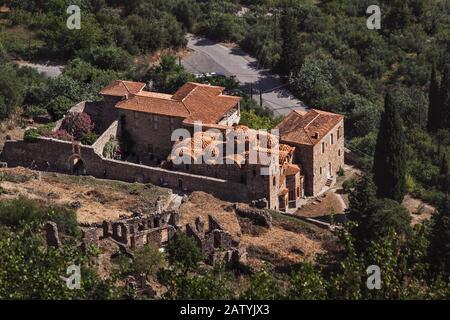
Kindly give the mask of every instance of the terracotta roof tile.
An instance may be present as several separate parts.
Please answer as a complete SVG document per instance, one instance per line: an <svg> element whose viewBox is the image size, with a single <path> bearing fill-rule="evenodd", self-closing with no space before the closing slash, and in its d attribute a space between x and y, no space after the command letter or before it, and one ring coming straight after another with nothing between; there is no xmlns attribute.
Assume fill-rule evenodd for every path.
<svg viewBox="0 0 450 320"><path fill-rule="evenodd" d="M320 141L324 136L342 120L344 116L337 114L314 109L309 109L306 113L302 112L294 111L289 114L277 127L280 131L280 136L282 141L289 142L297 144L314 145Z"/></svg>
<svg viewBox="0 0 450 320"><path fill-rule="evenodd" d="M130 94L136 94L142 90L145 86L145 83L135 82L120 80L116 80L104 88L100 91L100 94L105 95L115 96L122 97L128 96Z"/></svg>
<svg viewBox="0 0 450 320"><path fill-rule="evenodd" d="M187 123L196 121L200 121L204 123L210 123L214 124L220 121L227 112L238 104L241 98L233 96L222 95L223 87L210 86L202 84L192 83L191 82L184 85L173 95L152 92L142 91L135 92L128 100L122 101L115 106L118 108L143 112L184 117ZM110 88L103 89L102 92L121 92L120 82Z"/></svg>

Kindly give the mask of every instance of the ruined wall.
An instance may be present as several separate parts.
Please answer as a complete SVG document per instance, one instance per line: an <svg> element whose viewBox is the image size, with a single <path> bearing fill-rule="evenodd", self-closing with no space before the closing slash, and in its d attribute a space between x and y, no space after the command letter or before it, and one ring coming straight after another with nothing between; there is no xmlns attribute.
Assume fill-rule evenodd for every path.
<svg viewBox="0 0 450 320"><path fill-rule="evenodd" d="M248 201L247 189L245 185L211 177L206 177L180 172L170 171L156 167L152 167L104 158L95 152L94 147L81 145L78 150L69 142L45 138L40 138L38 142L32 143L21 141L6 141L1 159L7 162L9 167L21 166L29 167L34 160L37 170L47 170L46 162L49 163L48 171L67 173L72 173L75 159L82 159L87 174L95 177L133 182L149 183L175 189L181 189L187 191L202 191L210 193L219 198L229 201Z"/></svg>

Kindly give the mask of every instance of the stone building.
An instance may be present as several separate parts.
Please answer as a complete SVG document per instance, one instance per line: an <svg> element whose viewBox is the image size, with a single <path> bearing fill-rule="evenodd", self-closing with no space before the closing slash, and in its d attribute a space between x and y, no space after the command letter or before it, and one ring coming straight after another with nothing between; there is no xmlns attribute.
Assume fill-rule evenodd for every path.
<svg viewBox="0 0 450 320"><path fill-rule="evenodd" d="M295 162L301 164L302 172L305 181L304 182L305 195L309 196L313 196L317 194L326 187L331 185L335 180L338 171L344 168L344 117L341 115L314 109L311 109L306 112L296 110L290 113L277 127L279 129L281 142L295 147Z"/></svg>
<svg viewBox="0 0 450 320"><path fill-rule="evenodd" d="M240 117L240 97L223 95L224 88L195 83L188 83L183 86L173 95L146 91L142 90L145 84L122 81L116 81L101 91L105 101L105 114L119 115L123 130L127 131L134 143L133 151L140 163L150 163L154 160L164 160L171 152L172 142L172 134L176 129L187 128L191 130L195 122L228 126L239 123Z"/></svg>
<svg viewBox="0 0 450 320"><path fill-rule="evenodd" d="M162 186L188 191L202 190L228 201L250 202L267 205L270 209L287 211L297 209L307 196L315 196L334 183L337 173L344 165L344 124L342 115L313 109L303 112L297 110L290 113L277 127L279 134L253 130L240 124L240 98L223 94L224 88L195 83L187 83L173 94L167 94L145 91L145 83L116 80L99 92L105 98L100 102L79 102L70 112L86 112L93 119L99 138L91 146L44 137L32 143L24 141L7 141L0 158L11 166L32 166L42 170L93 175L102 178L158 184ZM104 148L111 139L128 140L127 146L130 156L126 159L110 159L103 155Z"/></svg>

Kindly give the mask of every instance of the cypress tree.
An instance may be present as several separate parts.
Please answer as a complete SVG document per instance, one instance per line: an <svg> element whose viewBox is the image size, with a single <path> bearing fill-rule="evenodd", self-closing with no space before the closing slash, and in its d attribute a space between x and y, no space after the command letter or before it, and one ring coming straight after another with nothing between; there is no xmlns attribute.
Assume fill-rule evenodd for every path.
<svg viewBox="0 0 450 320"><path fill-rule="evenodd" d="M299 21L297 15L296 10L288 5L286 5L283 10L283 12L280 21L282 44L281 56L277 68L279 73L283 75L289 75L293 69L300 67L301 64L299 60L300 43L298 37L299 34L298 29Z"/></svg>
<svg viewBox="0 0 450 320"><path fill-rule="evenodd" d="M450 67L448 63L444 69L444 71L440 89L440 101L438 115L437 114L438 120L438 129L444 129L449 128L450 124L450 114L449 116L450 110Z"/></svg>
<svg viewBox="0 0 450 320"><path fill-rule="evenodd" d="M374 181L377 188L377 196L380 198L389 198L401 202L406 192L406 183L405 179L406 167L405 149L406 141L403 125L398 111L394 105L394 101L391 93L387 93L385 100L385 109L382 117L375 150L373 170L374 176Z"/></svg>
<svg viewBox="0 0 450 320"><path fill-rule="evenodd" d="M429 94L429 100L428 117L427 128L428 132L435 132L439 126L439 116L438 112L440 104L440 92L439 83L437 79L436 72L436 67L434 63L433 63L430 81Z"/></svg>

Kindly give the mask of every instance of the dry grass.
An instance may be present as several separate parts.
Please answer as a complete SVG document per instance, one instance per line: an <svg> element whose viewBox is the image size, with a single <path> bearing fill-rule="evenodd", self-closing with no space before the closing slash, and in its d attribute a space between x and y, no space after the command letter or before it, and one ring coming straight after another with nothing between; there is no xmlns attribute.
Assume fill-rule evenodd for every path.
<svg viewBox="0 0 450 320"><path fill-rule="evenodd" d="M129 216L136 211L154 210L156 199L160 196L168 198L168 190L153 186L149 186L141 184L131 184L113 181L98 180L91 177L80 177L51 173L41 173L41 180L33 178L27 181L21 182L14 182L10 179L1 183L4 192L0 195L0 199L10 199L23 196L52 203L73 205L77 210L77 218L80 223L92 223L118 219L121 216ZM22 176L27 175L33 176L34 172L30 170L22 168L15 168L13 169L0 169L0 173L7 173L10 175Z"/></svg>

